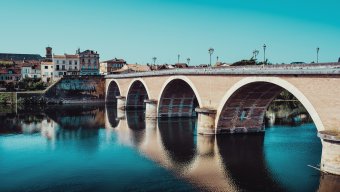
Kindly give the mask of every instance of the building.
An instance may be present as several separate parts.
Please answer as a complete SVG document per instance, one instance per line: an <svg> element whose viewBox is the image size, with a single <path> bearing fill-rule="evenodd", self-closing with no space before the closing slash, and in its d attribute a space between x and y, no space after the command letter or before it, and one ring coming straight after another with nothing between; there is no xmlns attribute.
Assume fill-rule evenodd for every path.
<svg viewBox="0 0 340 192"><path fill-rule="evenodd" d="M36 79L41 78L41 69L40 62L32 61L25 61L17 66L21 67L21 75L22 79L29 78L31 78Z"/></svg>
<svg viewBox="0 0 340 192"><path fill-rule="evenodd" d="M105 62L100 62L99 74L102 75L107 75L108 74L107 69L107 63Z"/></svg>
<svg viewBox="0 0 340 192"><path fill-rule="evenodd" d="M20 54L4 53L0 53L0 60L15 61L33 60L38 61L43 60L43 56L42 58L39 54Z"/></svg>
<svg viewBox="0 0 340 192"><path fill-rule="evenodd" d="M21 72L19 68L16 68L12 67L10 68L0 69L0 81L11 82L15 81L19 81L21 78Z"/></svg>
<svg viewBox="0 0 340 192"><path fill-rule="evenodd" d="M52 48L50 47L46 47L46 53L44 61L51 62L52 62Z"/></svg>
<svg viewBox="0 0 340 192"><path fill-rule="evenodd" d="M111 74L123 74L127 73L142 72L151 71L151 70L150 66L146 65L132 64L125 64L122 68L111 72Z"/></svg>
<svg viewBox="0 0 340 192"><path fill-rule="evenodd" d="M43 61L45 62L41 62L41 77L42 81L46 82L50 82L53 81L53 75L54 69L53 62Z"/></svg>
<svg viewBox="0 0 340 192"><path fill-rule="evenodd" d="M65 54L63 55L53 55L52 59L53 61L53 67L54 71L53 78L55 79L60 78L67 75L79 75L80 71L80 68L79 55L73 55Z"/></svg>
<svg viewBox="0 0 340 192"><path fill-rule="evenodd" d="M100 69L101 74L110 74L115 72L113 71L120 70L123 66L127 65L126 61L122 59L121 59L113 58L115 59L108 60L100 63L100 65L101 71Z"/></svg>
<svg viewBox="0 0 340 192"><path fill-rule="evenodd" d="M80 65L80 75L99 75L99 54L96 52L92 50L86 50L82 52L80 52L80 49L78 49L77 54L79 55Z"/></svg>

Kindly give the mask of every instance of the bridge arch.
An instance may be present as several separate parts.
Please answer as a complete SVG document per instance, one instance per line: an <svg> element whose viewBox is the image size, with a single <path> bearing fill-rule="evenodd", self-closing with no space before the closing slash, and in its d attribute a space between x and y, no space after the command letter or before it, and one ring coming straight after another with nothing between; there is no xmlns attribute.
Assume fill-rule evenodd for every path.
<svg viewBox="0 0 340 192"><path fill-rule="evenodd" d="M116 103L117 101L116 96L120 96L121 94L121 90L117 81L116 80L112 80L112 82L111 80L107 89L106 102L111 103Z"/></svg>
<svg viewBox="0 0 340 192"><path fill-rule="evenodd" d="M317 112L311 103L305 95L291 83L278 77L246 77L232 86L223 97L217 110L215 123L216 127L215 132L232 132L255 131L263 130L263 119L266 111L269 105L272 101L281 91L286 90L295 96L307 110L318 130L319 131L324 130L324 126ZM252 127L247 127L249 125Z"/></svg>
<svg viewBox="0 0 340 192"><path fill-rule="evenodd" d="M128 88L127 96L126 107L127 109L136 108L145 108L145 105L144 100L149 99L149 90L146 84L143 79L140 78L132 80Z"/></svg>
<svg viewBox="0 0 340 192"><path fill-rule="evenodd" d="M159 101L158 106L157 113L159 117L189 117L194 115L195 113L194 111L197 106L202 106L202 102L197 90L195 86L189 78L184 76L172 76L166 80L161 89L160 94L158 100Z"/></svg>

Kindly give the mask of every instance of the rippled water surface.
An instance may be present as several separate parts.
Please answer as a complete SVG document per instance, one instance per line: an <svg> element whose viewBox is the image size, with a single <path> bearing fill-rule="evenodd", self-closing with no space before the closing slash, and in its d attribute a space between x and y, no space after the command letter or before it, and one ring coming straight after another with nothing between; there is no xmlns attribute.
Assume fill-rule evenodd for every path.
<svg viewBox="0 0 340 192"><path fill-rule="evenodd" d="M327 175L322 176L319 172L306 165L318 166L321 155L321 145L315 126L311 124L305 124L298 126L275 126L266 129L265 134L235 135L225 135L214 137L201 136L196 134L196 119L186 118L149 120L145 120L143 111L117 111L115 106L69 105L63 106L13 108L6 106L1 106L0 117L0 191L195 191L199 190L218 191L310 191L336 189L340 189L338 177Z"/></svg>

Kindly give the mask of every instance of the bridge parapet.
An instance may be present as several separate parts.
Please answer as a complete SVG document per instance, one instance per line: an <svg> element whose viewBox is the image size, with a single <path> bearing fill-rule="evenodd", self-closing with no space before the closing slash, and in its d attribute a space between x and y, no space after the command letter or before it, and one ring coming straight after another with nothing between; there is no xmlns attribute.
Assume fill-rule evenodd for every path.
<svg viewBox="0 0 340 192"><path fill-rule="evenodd" d="M293 64L286 65L282 64L278 65L266 65L265 67L259 66L246 66L224 67L213 67L203 68L199 67L195 68L175 69L162 70L156 71L140 72L124 74L115 74L105 76L106 79L134 78L139 77L163 76L180 75L340 75L340 63L325 63L321 64L314 64L292 65Z"/></svg>

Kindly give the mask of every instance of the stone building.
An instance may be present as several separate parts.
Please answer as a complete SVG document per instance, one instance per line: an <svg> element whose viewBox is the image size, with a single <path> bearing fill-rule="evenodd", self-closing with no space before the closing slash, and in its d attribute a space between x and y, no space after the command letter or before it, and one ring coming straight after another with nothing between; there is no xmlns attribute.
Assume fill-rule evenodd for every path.
<svg viewBox="0 0 340 192"><path fill-rule="evenodd" d="M99 75L99 54L96 52L92 50L86 50L82 52L78 49L77 54L79 55L80 65L80 75Z"/></svg>

